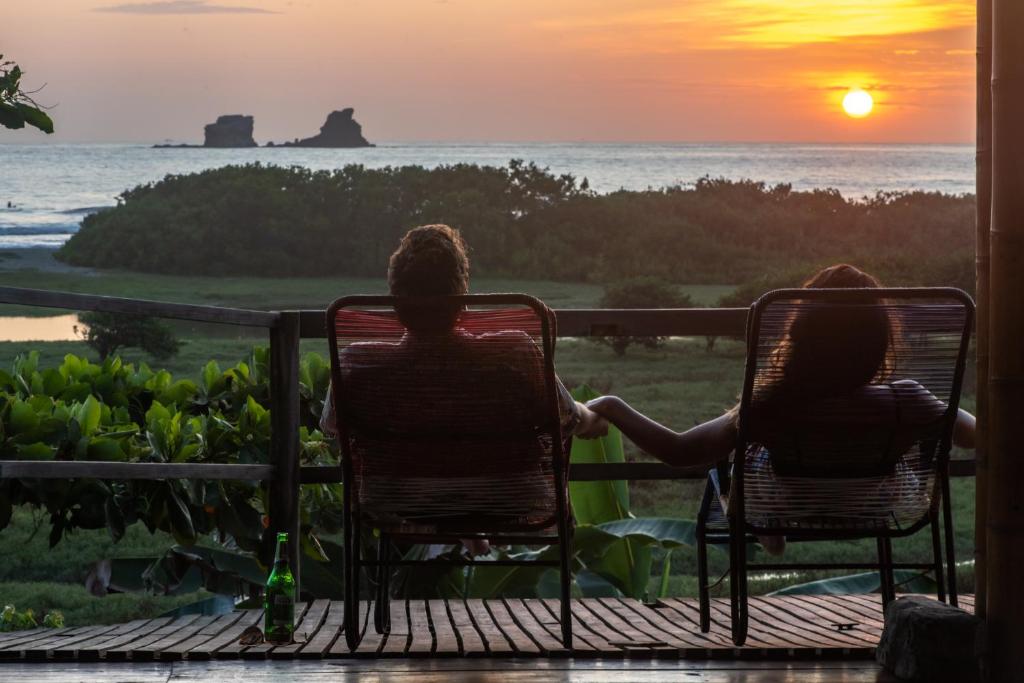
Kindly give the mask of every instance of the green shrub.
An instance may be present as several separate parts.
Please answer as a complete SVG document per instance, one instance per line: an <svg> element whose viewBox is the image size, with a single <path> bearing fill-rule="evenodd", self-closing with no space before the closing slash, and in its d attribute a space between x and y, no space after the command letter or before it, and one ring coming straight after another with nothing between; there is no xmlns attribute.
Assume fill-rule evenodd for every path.
<svg viewBox="0 0 1024 683"><path fill-rule="evenodd" d="M692 308L695 304L690 296L680 291L678 287L657 277L645 276L617 282L606 286L604 294L600 301L600 307L610 309L681 308ZM630 345L640 345L651 349L663 347L667 338L662 336L612 336L594 338L597 342L611 346L617 355L622 356Z"/></svg>
<svg viewBox="0 0 1024 683"><path fill-rule="evenodd" d="M472 248L474 274L600 283L647 275L678 283L745 283L767 272L809 271L832 262L847 261L868 269L894 284L966 284L973 264L974 198L922 192L882 193L865 200L846 200L835 190L794 191L787 185L703 178L692 186L597 195L571 176L557 176L532 164L513 161L506 168L460 164L429 169L414 166L371 169L353 165L328 172L250 164L173 176L123 192L117 207L87 216L81 228L59 251L57 257L71 264L173 274L299 276L333 275L378 276L403 232L420 223L445 222L461 230Z"/></svg>
<svg viewBox="0 0 1024 683"><path fill-rule="evenodd" d="M147 316L98 312L90 312L79 315L79 320L85 328L79 330L87 344L97 352L101 361L125 347L134 347L142 350L157 359L164 360L173 356L178 352L180 344L170 327L159 319Z"/></svg>
<svg viewBox="0 0 1024 683"><path fill-rule="evenodd" d="M17 357L11 373L0 372L0 459L169 462L267 463L270 439L269 381L266 349L255 348L248 360L224 371L213 361L205 365L198 382L174 379L167 371L153 371L144 364L137 368L111 357L99 365L69 354L57 368L39 368L37 353ZM264 491L254 482L178 480L134 481L4 479L0 483L0 530L9 525L14 507L26 504L48 514L51 547L75 529L106 529L116 542L130 525L140 521L151 533L159 530L171 534L178 543L192 546L200 535L216 533L218 538L266 559L272 551L272 539L263 540L265 516ZM301 361L301 459L304 464L337 463L332 445L316 427L330 376L325 359L310 353ZM313 544L317 533L334 533L340 529L340 486L318 485L302 488L303 534Z"/></svg>

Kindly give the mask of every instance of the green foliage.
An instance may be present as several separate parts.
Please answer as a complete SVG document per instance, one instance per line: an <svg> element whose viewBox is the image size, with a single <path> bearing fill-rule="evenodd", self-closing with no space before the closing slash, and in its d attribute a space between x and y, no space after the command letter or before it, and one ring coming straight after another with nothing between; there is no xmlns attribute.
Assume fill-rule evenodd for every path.
<svg viewBox="0 0 1024 683"><path fill-rule="evenodd" d="M177 353L181 345L168 325L160 320L147 316L98 312L90 312L79 315L79 319L84 327L80 332L86 343L98 353L101 361L125 347L133 347L141 349L160 361L169 358Z"/></svg>
<svg viewBox="0 0 1024 683"><path fill-rule="evenodd" d="M23 73L19 66L13 62L4 60L4 56L0 53L0 125L10 129L19 129L24 127L26 123L48 134L52 134L54 129L52 120L29 95L22 90L20 83Z"/></svg>
<svg viewBox="0 0 1024 683"><path fill-rule="evenodd" d="M617 309L674 308L693 308L694 303L691 297L676 286L658 277L643 276L606 285L604 294L600 302L600 308ZM617 355L622 356L630 345L641 345L651 349L663 347L667 337L659 336L617 336L613 337L596 337L596 341L611 346Z"/></svg>
<svg viewBox="0 0 1024 683"><path fill-rule="evenodd" d="M132 462L196 462L267 463L270 438L269 383L266 349L254 348L248 360L223 371L214 361L204 368L199 381L175 380L167 371L154 371L144 364L137 368L111 357L99 365L69 354L59 367L41 369L35 352L17 358L10 373L0 372L0 457L14 459L109 460ZM266 509L263 490L256 482L152 481L109 482L92 479L70 480L5 480L0 483L0 528L6 527L15 506L26 505L45 511L49 515L51 548L74 529L106 529L116 542L130 525L140 521L151 533L158 530L171 534L180 545L191 546L205 533L266 560L270 551L262 536ZM301 460L307 464L335 463L332 447L317 429L317 421L326 390L328 371L324 359L308 355L301 361ZM314 545L316 533L335 533L340 527L340 486L320 485L302 489L303 536Z"/></svg>
<svg viewBox="0 0 1024 683"><path fill-rule="evenodd" d="M161 273L223 275L260 273L273 276L378 275L401 236L410 226L443 221L461 229L473 250L474 274L597 282L652 275L674 283L748 282L766 272L810 271L830 262L848 261L875 272L893 284L965 284L973 261L973 197L921 192L882 193L865 200L846 200L834 190L792 191L790 186L703 178L692 186L597 195L570 176L557 176L535 166L514 161L504 168L461 164L428 169L413 166L370 169L355 165L332 171L253 165L226 167L189 175L176 175L123 192L118 207L91 215L57 255L71 264Z"/></svg>
<svg viewBox="0 0 1024 683"><path fill-rule="evenodd" d="M20 582L14 583L0 583L0 605L9 604L31 607L35 614L62 613L67 627L122 623L136 619L147 619L156 617L172 609L194 602L205 593L176 596L138 594L112 594L102 599L96 598L79 585L51 582Z"/></svg>
<svg viewBox="0 0 1024 683"><path fill-rule="evenodd" d="M23 630L35 628L41 624L36 620L34 611L30 608L20 612L12 605L7 604L0 613L0 632L6 632ZM64 626L64 616L59 610L45 613L42 624L45 628L60 628Z"/></svg>
<svg viewBox="0 0 1024 683"><path fill-rule="evenodd" d="M821 595L872 593L880 591L880 577L878 572L866 572L852 575L830 578L794 585L770 593L770 595ZM931 577L924 573L907 570L894 570L893 575L898 592L915 593L936 594L937 584Z"/></svg>

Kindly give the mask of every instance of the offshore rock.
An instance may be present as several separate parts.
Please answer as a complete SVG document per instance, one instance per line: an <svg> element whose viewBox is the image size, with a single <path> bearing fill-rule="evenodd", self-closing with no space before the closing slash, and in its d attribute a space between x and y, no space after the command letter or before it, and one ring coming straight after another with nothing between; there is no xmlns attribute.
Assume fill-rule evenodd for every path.
<svg viewBox="0 0 1024 683"><path fill-rule="evenodd" d="M903 680L968 683L980 680L980 669L984 647L984 624L980 619L965 611L922 596L906 596L893 601L886 609L884 630L876 651L876 659L885 669Z"/></svg>
<svg viewBox="0 0 1024 683"><path fill-rule="evenodd" d="M283 143L283 146L312 147L340 148L363 147L373 146L363 137L361 125L353 119L354 108L346 108L339 111L334 111L329 114L324 124L320 129L320 134L312 137Z"/></svg>
<svg viewBox="0 0 1024 683"><path fill-rule="evenodd" d="M205 134L204 147L227 148L235 148L254 147L258 145L253 138L254 117L245 115L222 115L217 118L216 122L205 126L204 130Z"/></svg>

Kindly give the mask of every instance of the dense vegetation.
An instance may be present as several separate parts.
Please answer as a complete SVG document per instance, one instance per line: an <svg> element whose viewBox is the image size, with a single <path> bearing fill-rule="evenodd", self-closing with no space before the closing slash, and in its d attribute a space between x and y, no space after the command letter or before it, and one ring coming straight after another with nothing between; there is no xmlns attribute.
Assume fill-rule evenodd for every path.
<svg viewBox="0 0 1024 683"><path fill-rule="evenodd" d="M862 201L845 200L836 190L793 191L790 186L704 178L691 187L596 194L570 175L556 176L533 165L514 161L502 168L460 164L428 170L421 167L370 169L354 165L332 171L245 165L174 176L124 192L117 207L87 217L81 230L59 251L59 258L72 264L171 274L220 275L261 273L268 276L379 275L400 235L412 225L443 221L461 229L471 246L475 273L482 275L604 282L639 276L657 276L674 283L743 283L772 272L808 271L821 264L842 260L855 262L898 284L970 284L974 198L921 192L883 193Z"/></svg>
<svg viewBox="0 0 1024 683"><path fill-rule="evenodd" d="M212 361L202 370L199 382L173 379L170 373L124 363L118 358L109 358L99 365L69 354L58 367L41 368L36 352L17 358L10 373L0 371L0 456L6 459L39 460L90 460L147 462L266 462L270 438L269 387L266 349L255 349L249 359L223 371ZM166 531L179 543L192 546L203 533L267 559L274 550L263 540L265 506L262 492L255 482L149 481L107 482L94 479L64 480L4 479L0 484L0 529L7 527L17 506L26 505L48 513L51 548L77 529L106 529L115 541L124 536L127 528L138 521L151 531ZM336 462L329 445L315 428L330 375L321 357L309 354L301 365L303 427L301 457L305 463ZM339 530L338 487L323 485L303 489L304 544L315 546L315 534Z"/></svg>

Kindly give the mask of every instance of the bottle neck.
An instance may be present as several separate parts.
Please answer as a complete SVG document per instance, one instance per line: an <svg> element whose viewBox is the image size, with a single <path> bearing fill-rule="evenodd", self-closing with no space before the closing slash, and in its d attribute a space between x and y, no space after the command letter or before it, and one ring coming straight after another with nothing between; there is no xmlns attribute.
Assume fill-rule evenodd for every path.
<svg viewBox="0 0 1024 683"><path fill-rule="evenodd" d="M287 567L289 563L288 541L278 541L276 548L274 563L275 568Z"/></svg>

